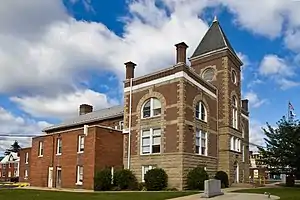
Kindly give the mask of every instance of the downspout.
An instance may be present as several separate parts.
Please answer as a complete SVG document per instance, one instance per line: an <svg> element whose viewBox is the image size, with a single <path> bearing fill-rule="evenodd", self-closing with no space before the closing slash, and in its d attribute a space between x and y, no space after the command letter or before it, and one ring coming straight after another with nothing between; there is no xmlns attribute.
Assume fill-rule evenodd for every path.
<svg viewBox="0 0 300 200"><path fill-rule="evenodd" d="M130 169L130 164L131 148L131 127L132 111L132 79L134 78L130 78L130 92L129 107L129 122L128 129L129 127L128 140L128 159L127 168Z"/></svg>

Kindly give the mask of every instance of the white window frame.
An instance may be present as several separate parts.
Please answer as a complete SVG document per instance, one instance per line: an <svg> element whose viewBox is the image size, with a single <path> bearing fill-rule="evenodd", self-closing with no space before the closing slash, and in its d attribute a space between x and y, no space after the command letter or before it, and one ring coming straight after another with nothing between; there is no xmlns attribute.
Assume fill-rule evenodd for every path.
<svg viewBox="0 0 300 200"><path fill-rule="evenodd" d="M145 182L144 177L145 179L145 175L147 172L148 171L152 169L155 169L157 167L154 165L142 165L142 180L140 181ZM147 170L145 169L148 168Z"/></svg>
<svg viewBox="0 0 300 200"><path fill-rule="evenodd" d="M241 152L241 139L234 136L231 136L230 139L230 150L238 152Z"/></svg>
<svg viewBox="0 0 300 200"><path fill-rule="evenodd" d="M62 139L61 138L57 138L57 141L56 139L57 143L56 148L57 146L56 151L56 155L61 155L62 153Z"/></svg>
<svg viewBox="0 0 300 200"><path fill-rule="evenodd" d="M25 154L25 164L28 164L29 157L29 153L27 151Z"/></svg>
<svg viewBox="0 0 300 200"><path fill-rule="evenodd" d="M143 129L140 134L141 134L140 141L140 154L143 155L157 154L161 154L162 150L162 145L161 141L162 135L162 129L160 128L150 128L148 129ZM159 152L153 153L153 141L155 137L160 137L160 150ZM143 147L147 147L145 146L149 146L150 150L150 152L148 153L143 153ZM149 141L149 145L143 145L143 139L146 139L144 138L149 138L150 142ZM150 133L149 135L143 136L143 132L145 131L149 131ZM160 130L160 134L154 135L154 130Z"/></svg>
<svg viewBox="0 0 300 200"><path fill-rule="evenodd" d="M78 142L77 147L78 145L77 152L78 153L83 153L84 151L84 147L85 139L84 135L79 135L78 138ZM83 145L83 149L82 147Z"/></svg>
<svg viewBox="0 0 300 200"><path fill-rule="evenodd" d="M233 128L237 129L238 127L238 109L237 100L235 96L233 96L232 99L233 103L232 101L232 124Z"/></svg>
<svg viewBox="0 0 300 200"><path fill-rule="evenodd" d="M198 148L198 153L197 153L197 149L196 151L197 154L204 156L207 156L208 154L208 133L200 129L196 130L196 138L195 136L196 140L195 143L196 149ZM203 155L202 148L202 139L206 139L205 140L205 148L204 153ZM205 136L206 137L202 138L202 133L206 134L205 135ZM199 142L199 146L197 146L197 141Z"/></svg>
<svg viewBox="0 0 300 200"><path fill-rule="evenodd" d="M232 76L231 79L234 84L237 84L237 74L235 70L232 70L231 75Z"/></svg>
<svg viewBox="0 0 300 200"><path fill-rule="evenodd" d="M84 172L83 171L84 170L83 167L84 166L78 165L76 168L76 185L83 185ZM82 170L81 172L80 170L81 168ZM81 177L81 181L80 179Z"/></svg>
<svg viewBox="0 0 300 200"><path fill-rule="evenodd" d="M43 141L39 141L39 146L38 157L43 157L44 150L43 147Z"/></svg>
<svg viewBox="0 0 300 200"><path fill-rule="evenodd" d="M162 108L162 106L161 101L157 98L149 98L151 99L147 99L143 105L141 111L141 118L144 119L155 117L161 116ZM145 106L150 100L150 116L144 117L144 112ZM160 109L160 110L159 114L155 115L154 114L154 101L156 100L160 103L160 107L156 109Z"/></svg>
<svg viewBox="0 0 300 200"><path fill-rule="evenodd" d="M245 145L242 144L242 162L245 162Z"/></svg>
<svg viewBox="0 0 300 200"><path fill-rule="evenodd" d="M202 121L207 122L207 110L205 104L201 101L199 101L196 106L195 111L196 114L196 118ZM204 113L202 113L202 112L202 107L204 111ZM203 117L204 114L204 119Z"/></svg>

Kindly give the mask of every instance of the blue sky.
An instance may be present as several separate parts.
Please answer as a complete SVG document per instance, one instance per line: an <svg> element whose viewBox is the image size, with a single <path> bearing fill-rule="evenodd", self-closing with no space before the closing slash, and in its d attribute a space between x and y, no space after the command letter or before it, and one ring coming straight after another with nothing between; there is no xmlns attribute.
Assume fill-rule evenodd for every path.
<svg viewBox="0 0 300 200"><path fill-rule="evenodd" d="M124 62L131 60L137 64L136 73L141 75L174 65L175 57L175 44L184 40L189 46L188 55L191 55L216 15L232 45L245 64L243 68L243 97L250 99L251 133L251 141L262 145L262 133L260 129L267 122L273 124L287 113L288 100L292 103L295 109L295 113L300 115L299 91L300 81L299 73L300 51L300 28L300 2L274 0L261 2L257 0L249 1L215 0L207 1L188 0L184 1L168 0L122 0L106 1L86 0L43 0L29 0L24 3L12 0L0 7L0 66L2 71L0 79L0 136L4 134L40 134L42 128L78 114L78 106L82 103L89 103L98 109L122 103L122 83L124 76ZM0 153L16 139L24 146L29 145L29 140L25 138L7 137L0 141ZM15 10L19 15L12 15L10 10Z"/></svg>

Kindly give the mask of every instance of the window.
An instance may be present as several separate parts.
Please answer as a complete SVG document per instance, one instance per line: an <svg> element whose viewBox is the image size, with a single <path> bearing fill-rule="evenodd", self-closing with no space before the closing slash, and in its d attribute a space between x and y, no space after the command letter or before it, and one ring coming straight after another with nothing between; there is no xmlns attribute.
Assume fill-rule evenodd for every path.
<svg viewBox="0 0 300 200"><path fill-rule="evenodd" d="M161 102L156 98L152 98L148 100L147 100L144 105L142 111L142 118L146 118L158 116L161 114Z"/></svg>
<svg viewBox="0 0 300 200"><path fill-rule="evenodd" d="M11 177L11 171L8 172L8 177Z"/></svg>
<svg viewBox="0 0 300 200"><path fill-rule="evenodd" d="M59 155L61 155L62 151L62 139L61 138L57 138L57 150L56 154Z"/></svg>
<svg viewBox="0 0 300 200"><path fill-rule="evenodd" d="M84 135L79 135L78 138L78 148L77 152L79 153L83 153L84 151Z"/></svg>
<svg viewBox="0 0 300 200"><path fill-rule="evenodd" d="M147 129L142 131L141 136L141 154L145 154L160 153L161 149L161 129L154 129L150 128L152 129Z"/></svg>
<svg viewBox="0 0 300 200"><path fill-rule="evenodd" d="M196 153L198 154L207 156L207 133L202 130L197 130L196 133Z"/></svg>
<svg viewBox="0 0 300 200"><path fill-rule="evenodd" d="M212 81L214 76L214 69L213 68L209 68L205 70L202 74L202 78L206 81Z"/></svg>
<svg viewBox="0 0 300 200"><path fill-rule="evenodd" d="M198 102L196 106L196 118L206 122L207 120L207 112L204 104L202 103L204 102Z"/></svg>
<svg viewBox="0 0 300 200"><path fill-rule="evenodd" d="M242 162L245 162L245 146L243 144L241 150L242 148Z"/></svg>
<svg viewBox="0 0 300 200"><path fill-rule="evenodd" d="M232 75L231 73L232 81L235 85L237 82L237 78L235 70L232 70Z"/></svg>
<svg viewBox="0 0 300 200"><path fill-rule="evenodd" d="M29 155L27 151L25 154L25 164L28 164Z"/></svg>
<svg viewBox="0 0 300 200"><path fill-rule="evenodd" d="M241 152L241 140L239 138L232 136L231 135L230 144L230 150L234 151Z"/></svg>
<svg viewBox="0 0 300 200"><path fill-rule="evenodd" d="M237 129L238 127L238 116L237 111L238 113L237 109L238 111L237 101L235 96L233 96L232 101L232 124L233 128Z"/></svg>
<svg viewBox="0 0 300 200"><path fill-rule="evenodd" d="M43 143L41 140L39 143L39 154L38 152L39 157L42 157L43 155Z"/></svg>
<svg viewBox="0 0 300 200"><path fill-rule="evenodd" d="M142 167L142 182L145 182L144 177L145 179L145 174L150 170L156 168L155 166L147 165L143 166Z"/></svg>
<svg viewBox="0 0 300 200"><path fill-rule="evenodd" d="M77 166L77 178L76 185L82 185L83 183L83 166Z"/></svg>
<svg viewBox="0 0 300 200"><path fill-rule="evenodd" d="M25 169L24 174L24 178L27 179L28 177L28 171L29 170Z"/></svg>

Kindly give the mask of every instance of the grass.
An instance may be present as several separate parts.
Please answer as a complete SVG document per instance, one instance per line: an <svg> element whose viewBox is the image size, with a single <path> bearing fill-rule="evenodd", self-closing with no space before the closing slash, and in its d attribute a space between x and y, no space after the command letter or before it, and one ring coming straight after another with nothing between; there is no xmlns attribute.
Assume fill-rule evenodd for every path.
<svg viewBox="0 0 300 200"><path fill-rule="evenodd" d="M280 187L276 188L265 188L255 189L239 190L234 192L243 193L251 193L264 194L264 192L268 192L272 194L270 195L275 195L280 197L280 200L299 200L300 198L300 188L298 187L293 188L287 187Z"/></svg>
<svg viewBox="0 0 300 200"><path fill-rule="evenodd" d="M28 190L26 189L4 189L0 191L0 199L11 200L61 200L59 199L68 200L125 200L154 200L161 200L179 197L188 195L195 194L195 192L125 192L107 193L103 192L91 193L79 193L51 191Z"/></svg>

